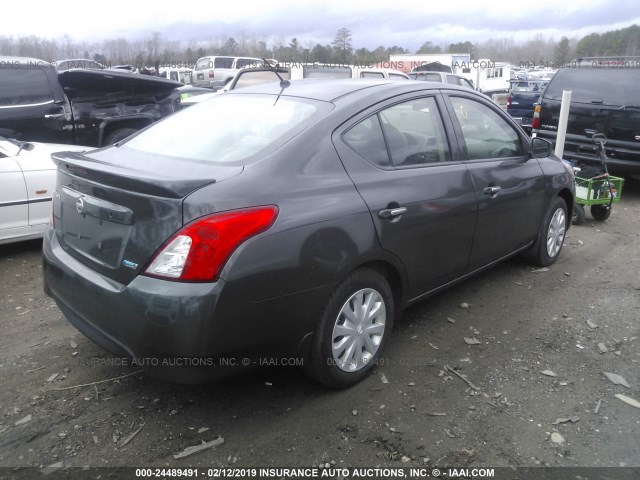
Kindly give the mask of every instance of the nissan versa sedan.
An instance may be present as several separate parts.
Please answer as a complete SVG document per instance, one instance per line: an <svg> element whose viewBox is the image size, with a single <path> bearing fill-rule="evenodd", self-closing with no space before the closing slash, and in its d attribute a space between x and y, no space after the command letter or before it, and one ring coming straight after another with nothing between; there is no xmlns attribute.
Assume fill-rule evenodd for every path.
<svg viewBox="0 0 640 480"><path fill-rule="evenodd" d="M58 171L52 219L44 241L44 287L73 325L105 349L132 358L158 377L179 382L203 381L220 375L220 365L244 367L295 357L314 378L332 387L348 387L364 378L383 352L399 310L515 254L526 253L537 265L552 265L561 252L574 201L573 172L551 153L548 141L529 138L493 101L467 88L427 82L346 80L269 83L231 92L181 111L114 145L84 153L54 153Z"/></svg>

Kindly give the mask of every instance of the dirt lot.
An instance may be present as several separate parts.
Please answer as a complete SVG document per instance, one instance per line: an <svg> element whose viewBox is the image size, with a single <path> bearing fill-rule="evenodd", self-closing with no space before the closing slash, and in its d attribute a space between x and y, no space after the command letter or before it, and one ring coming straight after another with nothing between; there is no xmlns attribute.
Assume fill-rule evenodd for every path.
<svg viewBox="0 0 640 480"><path fill-rule="evenodd" d="M338 466L640 466L640 410L613 396L620 393L640 401L640 276L640 181L629 182L609 221L602 223L591 221L570 230L560 261L548 271L538 272L517 258L409 309L396 326L390 347L376 373L353 389L332 392L310 381L296 368L267 369L201 386L183 387L158 382L133 368L107 364L114 358L75 331L41 289L40 242L0 246L0 383L0 467L64 465L69 466L314 466L327 463ZM222 446L181 460L172 457L186 448L222 436ZM620 374L630 387L614 384L602 372ZM64 390L55 389L125 376L120 380ZM478 339L478 344L467 345L464 337Z"/></svg>

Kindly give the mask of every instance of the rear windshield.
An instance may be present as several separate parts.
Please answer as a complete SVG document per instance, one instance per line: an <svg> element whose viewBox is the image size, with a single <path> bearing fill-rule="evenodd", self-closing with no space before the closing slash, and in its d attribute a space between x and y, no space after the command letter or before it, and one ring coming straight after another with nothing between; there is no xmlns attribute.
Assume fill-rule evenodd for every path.
<svg viewBox="0 0 640 480"><path fill-rule="evenodd" d="M600 68L582 67L580 68L565 68L557 72L547 87L544 98L558 101L562 99L563 89L572 91L571 102L624 106L640 106L640 68Z"/></svg>
<svg viewBox="0 0 640 480"><path fill-rule="evenodd" d="M283 96L276 100L277 96L267 95L262 96L254 95L222 94L209 100L189 107L155 124L123 144L125 147L149 153L211 163L238 164L244 165L260 154L268 154L286 142L332 108L330 103Z"/></svg>

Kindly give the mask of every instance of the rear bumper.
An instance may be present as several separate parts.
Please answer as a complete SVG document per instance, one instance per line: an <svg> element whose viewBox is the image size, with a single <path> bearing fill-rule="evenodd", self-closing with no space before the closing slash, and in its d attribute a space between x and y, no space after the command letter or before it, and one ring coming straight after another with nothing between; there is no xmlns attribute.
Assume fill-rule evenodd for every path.
<svg viewBox="0 0 640 480"><path fill-rule="evenodd" d="M606 161L608 166L617 172L624 172L634 174L640 174L640 144L637 150L613 146L609 141L606 145L607 157ZM590 140L580 141L576 135L567 135L563 157L564 159L576 161L582 163L601 164L593 143ZM556 132L545 130L540 130L536 132L539 137L547 139L555 145L557 136Z"/></svg>
<svg viewBox="0 0 640 480"><path fill-rule="evenodd" d="M107 350L128 359L130 363L144 367L155 377L179 383L198 383L255 366L257 356L271 353L265 344L269 336L263 332L269 322L258 313L282 307L278 299L256 305L251 302L225 302L235 304L235 310L220 305L222 293L228 285L222 280L212 283L181 283L140 276L127 285L119 283L92 270L67 253L58 241L54 231L50 227L45 233L43 248L43 271L45 292L54 299L66 318L84 335ZM299 344L304 335L301 329L289 338L281 340L290 347ZM278 351L292 355L296 348L283 348L281 344Z"/></svg>

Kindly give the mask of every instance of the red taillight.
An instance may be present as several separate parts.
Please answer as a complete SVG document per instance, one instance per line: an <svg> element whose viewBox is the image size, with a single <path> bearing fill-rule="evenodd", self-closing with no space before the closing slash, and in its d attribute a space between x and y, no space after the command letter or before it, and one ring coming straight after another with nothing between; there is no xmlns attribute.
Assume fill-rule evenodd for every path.
<svg viewBox="0 0 640 480"><path fill-rule="evenodd" d="M511 95L508 95L507 100L507 110L510 110L511 106L511 100L512 102Z"/></svg>
<svg viewBox="0 0 640 480"><path fill-rule="evenodd" d="M146 275L181 281L215 281L229 257L242 243L272 226L278 214L278 208L274 206L263 206L214 214L197 220L187 225L176 233L160 248L144 271Z"/></svg>
<svg viewBox="0 0 640 480"><path fill-rule="evenodd" d="M209 78L214 78L214 74L213 70L209 70Z"/></svg>
<svg viewBox="0 0 640 480"><path fill-rule="evenodd" d="M536 105L534 111L534 113L532 121L532 129L539 129L540 123L540 117L541 107L540 105Z"/></svg>

